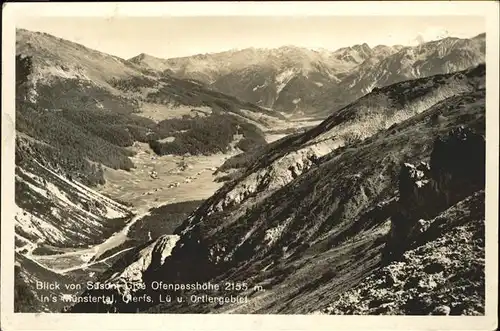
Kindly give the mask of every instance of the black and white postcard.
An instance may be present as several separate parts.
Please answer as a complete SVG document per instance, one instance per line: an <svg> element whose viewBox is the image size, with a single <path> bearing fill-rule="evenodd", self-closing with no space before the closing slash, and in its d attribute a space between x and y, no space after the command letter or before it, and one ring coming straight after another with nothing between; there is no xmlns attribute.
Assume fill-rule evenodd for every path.
<svg viewBox="0 0 500 331"><path fill-rule="evenodd" d="M4 8L2 51L2 188L1 296L2 330L167 329L253 330L360 329L492 330L497 327L498 185L498 2L336 2L8 3Z"/></svg>

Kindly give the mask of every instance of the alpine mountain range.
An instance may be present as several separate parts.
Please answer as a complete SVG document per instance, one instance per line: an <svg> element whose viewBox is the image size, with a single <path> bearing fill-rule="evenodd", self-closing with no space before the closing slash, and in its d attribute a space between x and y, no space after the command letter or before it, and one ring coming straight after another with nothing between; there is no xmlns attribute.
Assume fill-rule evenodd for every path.
<svg viewBox="0 0 500 331"><path fill-rule="evenodd" d="M290 45L272 49L253 48L177 58L162 59L144 53L126 60L44 33L16 29L15 306L16 312L141 313L365 314L378 315L485 315L484 267L485 127L485 33L469 39L449 37L414 46L357 44L334 50L314 50ZM158 289L159 284L209 284L221 284L213 288ZM193 297L239 297L242 301L188 300ZM104 296L113 300L91 301Z"/></svg>

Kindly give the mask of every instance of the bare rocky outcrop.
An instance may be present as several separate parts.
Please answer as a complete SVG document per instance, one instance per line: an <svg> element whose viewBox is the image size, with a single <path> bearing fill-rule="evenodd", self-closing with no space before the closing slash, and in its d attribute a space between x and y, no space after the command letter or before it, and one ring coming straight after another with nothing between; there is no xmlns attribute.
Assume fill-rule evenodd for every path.
<svg viewBox="0 0 500 331"><path fill-rule="evenodd" d="M403 163L399 175L399 199L393 208L390 234L386 248L389 259L385 265L352 288L342 293L319 313L333 314L406 315L484 315L484 236L485 138L467 128L459 127L434 141L429 163L423 162L417 165Z"/></svg>
<svg viewBox="0 0 500 331"><path fill-rule="evenodd" d="M94 289L89 289L81 295L83 297L89 294L98 296L104 294L115 297L113 302L95 303L80 303L74 306L74 312L86 311L89 309L99 309L100 311L115 312L119 309L120 311L131 312L135 311L135 307L128 302L134 297L139 297L145 293L148 281L146 273L150 270L158 268L163 265L177 243L179 236L175 235L163 235L157 239L142 246L136 249L131 253L124 255L116 264L100 277L99 281L93 284Z"/></svg>
<svg viewBox="0 0 500 331"><path fill-rule="evenodd" d="M177 235L163 235L135 254L133 262L128 265L121 271L115 272L108 281L109 282L118 284L118 291L121 293L126 295L131 293L135 288L139 288L143 281L143 274L148 268L155 267L163 264L165 260L170 254L176 243L179 238Z"/></svg>
<svg viewBox="0 0 500 331"><path fill-rule="evenodd" d="M313 167L321 157L332 151L334 147L323 144L319 144L314 146L304 148L285 155L274 162L269 166L251 173L230 188L222 199L209 210L208 214L222 211L227 208L233 206L243 203L249 197L257 193L263 194L265 196L289 183L293 180ZM224 192L220 191L221 195Z"/></svg>
<svg viewBox="0 0 500 331"><path fill-rule="evenodd" d="M425 220L433 217L442 211L478 190L484 188L485 182L485 139L468 128L460 127L449 132L448 136L435 139L429 163L422 162L417 166L407 163L403 164L399 176L399 200L394 214L392 218L392 224L388 246L391 253L399 253L405 250L405 246L410 244L415 235L420 232L425 224Z"/></svg>
<svg viewBox="0 0 500 331"><path fill-rule="evenodd" d="M381 315L483 315L485 311L485 292L484 281L485 277L484 216L484 191L479 191L447 209L431 220L426 221L422 234L426 239L424 244L406 251L399 260L393 261L369 276L357 285L335 298L321 313L340 315L344 314ZM432 232L437 234L434 238Z"/></svg>

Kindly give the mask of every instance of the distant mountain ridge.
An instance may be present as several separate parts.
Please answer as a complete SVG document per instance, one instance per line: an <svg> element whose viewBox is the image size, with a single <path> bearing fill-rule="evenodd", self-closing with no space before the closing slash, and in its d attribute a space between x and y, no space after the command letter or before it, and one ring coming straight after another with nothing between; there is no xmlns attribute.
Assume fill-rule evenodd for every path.
<svg viewBox="0 0 500 331"><path fill-rule="evenodd" d="M403 47L397 52L389 56L376 56L357 67L336 86L330 86L316 102L319 108L325 105L335 108L342 107L347 100L356 99L376 88L378 88L402 81L464 70L485 62L485 35L483 34L471 39L447 38L422 44L414 47Z"/></svg>
<svg viewBox="0 0 500 331"><path fill-rule="evenodd" d="M472 38L464 39L449 37L439 40L423 43L417 46L392 46L378 45L372 48L366 43L341 48L335 51L323 50L314 50L293 46L285 46L273 49L248 48L240 50L167 59L162 59L142 54L128 61L145 68L167 72L181 78L194 79L200 81L217 90L256 104L289 114L327 116L333 111L346 105L377 87L382 87L400 81L463 70L481 63L485 62L485 33Z"/></svg>

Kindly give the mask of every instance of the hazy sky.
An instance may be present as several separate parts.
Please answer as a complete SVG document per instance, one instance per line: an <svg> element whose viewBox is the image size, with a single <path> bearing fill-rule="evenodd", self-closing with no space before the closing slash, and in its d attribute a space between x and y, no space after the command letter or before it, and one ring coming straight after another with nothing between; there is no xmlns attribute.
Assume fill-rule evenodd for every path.
<svg viewBox="0 0 500 331"><path fill-rule="evenodd" d="M420 40L430 41L444 36L471 37L486 31L484 18L472 16L426 16L422 17L408 16L378 16L284 17L242 17L226 16L224 17L137 17L122 18L48 17L34 17L17 22L17 27L35 31L41 31L82 44L91 48L127 59L141 53L145 53L162 58L166 58L252 47L272 48L287 45L293 45L314 48L336 49L343 47L365 42L372 46L383 44L389 45L400 44L404 45L415 44Z"/></svg>

